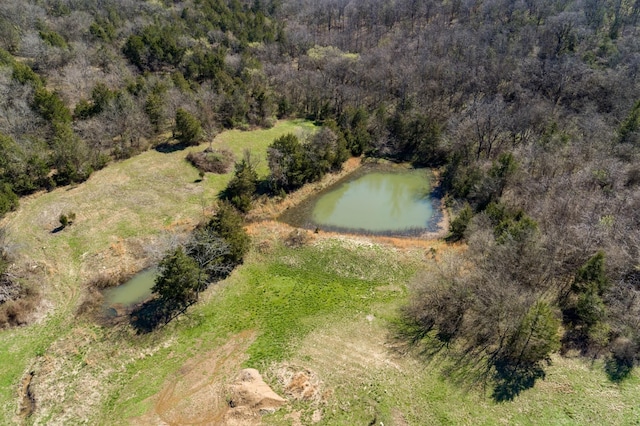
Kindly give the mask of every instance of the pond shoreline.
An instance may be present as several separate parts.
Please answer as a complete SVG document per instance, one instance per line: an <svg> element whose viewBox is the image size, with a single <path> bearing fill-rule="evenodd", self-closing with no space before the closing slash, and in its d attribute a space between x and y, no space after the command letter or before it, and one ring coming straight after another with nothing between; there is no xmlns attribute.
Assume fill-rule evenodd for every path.
<svg viewBox="0 0 640 426"><path fill-rule="evenodd" d="M304 229L330 235L341 235L373 238L380 241L390 241L401 240L407 242L411 240L420 241L442 239L448 234L449 216L445 203L445 195L441 187L439 170L431 169L432 183L430 194L432 201L433 215L426 229L421 228L400 232L395 231L381 232L364 231L360 232L350 229L327 226L296 226L281 220L281 216L313 198L317 198L324 192L333 188L342 182L347 182L368 173L370 167L378 167L391 171L395 170L399 172L410 170L410 166L393 163L384 160L368 159L359 157L349 159L341 171L327 175L320 181L308 184L289 194L283 199L277 201L273 199L264 199L261 205L256 206L248 215L249 229L254 230L261 225L265 225L270 222L279 224L278 229Z"/></svg>
<svg viewBox="0 0 640 426"><path fill-rule="evenodd" d="M417 238L425 234L437 234L443 231L442 192L432 169L410 167L408 164L396 164L384 162L369 162L331 184L309 195L292 208L288 209L275 219L298 228L317 231L322 230L336 233L372 236L401 237Z"/></svg>

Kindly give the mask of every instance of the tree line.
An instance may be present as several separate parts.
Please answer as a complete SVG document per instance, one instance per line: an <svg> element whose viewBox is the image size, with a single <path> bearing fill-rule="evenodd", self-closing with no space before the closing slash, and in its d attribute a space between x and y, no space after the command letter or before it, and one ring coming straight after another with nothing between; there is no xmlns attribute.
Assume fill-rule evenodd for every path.
<svg viewBox="0 0 640 426"><path fill-rule="evenodd" d="M230 204L221 202L212 218L196 227L190 235L186 243L169 250L158 264L159 273L152 288L155 298L135 309L131 316L131 323L138 332L149 332L162 324L170 321L197 301L198 295L210 285L228 276L236 266L242 263L245 255L249 249L250 239L243 226L243 219L239 212Z"/></svg>

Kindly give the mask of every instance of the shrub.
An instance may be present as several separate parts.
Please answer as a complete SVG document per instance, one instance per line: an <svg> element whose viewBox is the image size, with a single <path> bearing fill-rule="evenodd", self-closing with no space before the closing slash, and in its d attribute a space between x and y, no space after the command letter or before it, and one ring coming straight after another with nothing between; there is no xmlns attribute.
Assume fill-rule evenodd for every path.
<svg viewBox="0 0 640 426"><path fill-rule="evenodd" d="M311 241L311 237L308 231L299 229L295 229L289 233L284 242L287 247L297 248L302 247L306 245Z"/></svg>
<svg viewBox="0 0 640 426"><path fill-rule="evenodd" d="M228 173L234 160L233 152L223 149L215 150L208 148L200 152L190 152L186 158L194 167L203 172L222 174Z"/></svg>
<svg viewBox="0 0 640 426"><path fill-rule="evenodd" d="M19 203L17 195L13 191L10 185L6 183L0 185L0 217L1 217L8 212L16 209Z"/></svg>
<svg viewBox="0 0 640 426"><path fill-rule="evenodd" d="M62 228L64 228L72 224L75 220L76 216L74 212L71 212L67 214L61 214L59 217L59 221Z"/></svg>

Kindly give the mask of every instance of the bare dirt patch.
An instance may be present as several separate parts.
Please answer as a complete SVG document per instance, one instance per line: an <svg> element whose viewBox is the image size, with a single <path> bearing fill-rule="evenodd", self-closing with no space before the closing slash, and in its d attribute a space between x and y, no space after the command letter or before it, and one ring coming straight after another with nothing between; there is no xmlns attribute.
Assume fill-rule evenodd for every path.
<svg viewBox="0 0 640 426"><path fill-rule="evenodd" d="M261 414L274 412L288 401L275 393L263 380L257 369L244 369L238 375L236 379L228 388L228 409L223 417L222 423L228 425L236 425L261 424Z"/></svg>
<svg viewBox="0 0 640 426"><path fill-rule="evenodd" d="M277 369L276 375L287 396L293 399L318 403L324 402L329 395L330 397L330 392L324 391L322 383L318 376L312 371L306 368L298 367L292 365L286 364Z"/></svg>
<svg viewBox="0 0 640 426"><path fill-rule="evenodd" d="M301 426L310 423L315 424L322 420L323 416L323 408L332 394L331 390L327 388L316 373L308 368L302 367L287 363L283 363L273 367L268 374L277 381L279 387L288 398L293 401L301 401L306 403L309 408L305 410L293 410L284 417L290 420L294 426Z"/></svg>
<svg viewBox="0 0 640 426"><path fill-rule="evenodd" d="M238 425L260 425L262 414L274 411L286 402L266 385L257 370L249 369L238 372L242 363L246 358L245 351L255 339L255 333L247 331L231 337L225 345L188 361L177 373L167 380L162 390L151 399L152 409L142 417L131 419L131 423L142 425L171 425L194 424Z"/></svg>
<svg viewBox="0 0 640 426"><path fill-rule="evenodd" d="M35 373L31 371L22 379L20 393L22 398L19 415L21 419L25 419L31 415L34 411L36 402L31 387L31 382L33 378Z"/></svg>

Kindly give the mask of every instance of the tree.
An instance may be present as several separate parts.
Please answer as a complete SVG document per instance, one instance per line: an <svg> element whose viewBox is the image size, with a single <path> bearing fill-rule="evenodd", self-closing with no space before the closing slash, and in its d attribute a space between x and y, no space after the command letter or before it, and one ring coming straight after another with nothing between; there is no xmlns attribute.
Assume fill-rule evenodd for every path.
<svg viewBox="0 0 640 426"><path fill-rule="evenodd" d="M537 301L529 310L522 321L517 333L509 343L509 357L514 357L517 365L534 365L549 358L549 355L560 348L560 339L558 333L560 323L556 315L550 305L543 301Z"/></svg>
<svg viewBox="0 0 640 426"><path fill-rule="evenodd" d="M0 217L4 216L4 214L17 208L18 204L18 198L12 190L11 186L7 183L0 183Z"/></svg>
<svg viewBox="0 0 640 426"><path fill-rule="evenodd" d="M494 379L496 383L493 395L494 399L500 401L513 399L520 392L524 389L532 387L538 377L544 377L543 362L550 360L550 354L560 349L560 340L558 330L560 323L552 309L546 302L537 301L530 308L513 334L508 338L507 342L497 355L493 363L495 370Z"/></svg>
<svg viewBox="0 0 640 426"><path fill-rule="evenodd" d="M331 127L338 128L331 121L329 126L322 128L303 143L294 134L288 134L275 139L268 149L268 161L271 174L269 178L274 189L281 189L289 190L297 188L308 182L313 182L323 177L327 172L340 169L348 157L348 152L344 138L339 137Z"/></svg>
<svg viewBox="0 0 640 426"><path fill-rule="evenodd" d="M563 315L567 328L565 339L567 343L577 344L585 352L593 347L605 346L608 342L608 325L605 321L607 316L607 308L604 302L605 292L609 289L610 283L606 276L604 265L605 256L603 252L599 251L586 262L577 272L569 291L561 300Z"/></svg>
<svg viewBox="0 0 640 426"><path fill-rule="evenodd" d="M199 285L199 281L200 269L196 261L187 255L184 251L181 246L170 252L163 258L159 264L159 274L151 291L158 295L162 300L167 308L173 310L182 309L195 302Z"/></svg>
<svg viewBox="0 0 640 426"><path fill-rule="evenodd" d="M467 228L469 223L473 216L473 212L468 202L464 207L459 213L451 222L449 226L449 234L446 240L454 242L458 241L464 238L464 234Z"/></svg>
<svg viewBox="0 0 640 426"><path fill-rule="evenodd" d="M618 143L633 143L637 144L639 137L638 130L640 130L640 101L637 101L627 117L623 122L618 132Z"/></svg>
<svg viewBox="0 0 640 426"><path fill-rule="evenodd" d="M242 263L243 258L250 248L250 238L243 226L243 219L241 215L230 203L224 201L219 203L216 213L207 226L217 235L225 240L229 247L229 254L225 256L226 261L234 265Z"/></svg>
<svg viewBox="0 0 640 426"><path fill-rule="evenodd" d="M66 185L75 182L80 182L86 180L92 173L93 169L88 158L89 153L85 142L76 135L68 124L54 125L55 133L52 143L53 150L51 159L56 171L53 177L56 183L62 185Z"/></svg>
<svg viewBox="0 0 640 426"><path fill-rule="evenodd" d="M208 282L221 279L227 276L233 269L233 265L227 260L230 253L229 244L210 227L206 226L200 226L194 230L189 241L186 245L185 249L187 255L195 261L199 267L197 292L206 289Z"/></svg>
<svg viewBox="0 0 640 426"><path fill-rule="evenodd" d="M179 107L176 112L174 134L175 138L181 143L187 145L198 145L202 138L203 134L200 121L187 111Z"/></svg>
<svg viewBox="0 0 640 426"><path fill-rule="evenodd" d="M304 162L304 152L301 144L296 135L290 133L275 139L268 149L267 155L270 174L269 178L274 189L281 188L289 189L298 187L305 183Z"/></svg>
<svg viewBox="0 0 640 426"><path fill-rule="evenodd" d="M327 173L331 171L341 170L342 164L348 159L348 152L346 148L346 141L327 125L325 125L312 136L304 146L307 153L307 179L311 181L319 179ZM330 121L329 123L330 127L334 127Z"/></svg>
<svg viewBox="0 0 640 426"><path fill-rule="evenodd" d="M71 113L57 93L48 91L45 87L38 87L34 93L33 103L34 109L40 113L43 118L53 123L62 123L66 124L71 122L72 115Z"/></svg>
<svg viewBox="0 0 640 426"><path fill-rule="evenodd" d="M186 51L184 47L180 46L178 40L178 36L182 31L178 28L169 26L163 27L156 25L150 25L142 29L140 34L131 35L127 40L123 48L123 52L128 59L142 71L157 71L161 70L167 66L177 66L182 60Z"/></svg>
<svg viewBox="0 0 640 426"><path fill-rule="evenodd" d="M222 195L223 198L227 200L239 210L245 214L250 210L253 196L256 191L258 176L255 167L255 163L252 159L249 151L245 151L243 159L239 162L235 164L235 172L233 177Z"/></svg>
<svg viewBox="0 0 640 426"><path fill-rule="evenodd" d="M147 98L144 107L145 112L148 116L151 123L154 127L155 131L158 132L161 128L164 116L164 99L160 93L151 93Z"/></svg>

